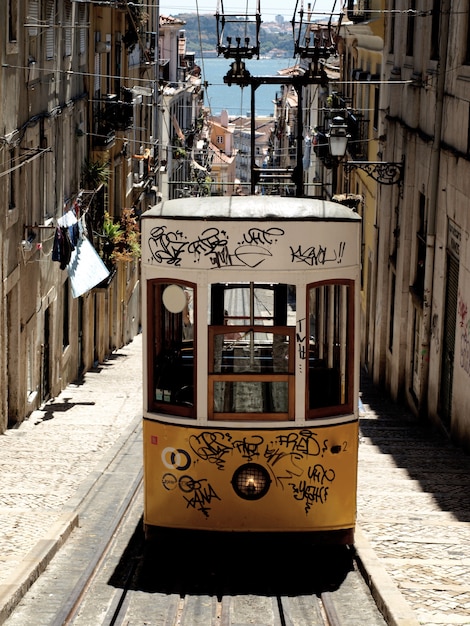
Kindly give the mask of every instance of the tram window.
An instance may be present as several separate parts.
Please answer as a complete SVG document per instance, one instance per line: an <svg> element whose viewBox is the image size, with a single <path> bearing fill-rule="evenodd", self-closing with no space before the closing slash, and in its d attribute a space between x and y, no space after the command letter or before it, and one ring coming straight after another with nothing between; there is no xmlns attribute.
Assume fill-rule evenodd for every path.
<svg viewBox="0 0 470 626"><path fill-rule="evenodd" d="M148 319L154 321L149 338L151 345L149 352L149 408L165 412L186 416L194 416L194 377L195 373L194 354L194 330L195 326L194 313L195 309L194 302L195 290L191 285L155 281L150 283Z"/></svg>
<svg viewBox="0 0 470 626"><path fill-rule="evenodd" d="M214 284L211 289L210 324L215 325L227 324L232 325L245 325L249 324L268 325L295 325L296 295L295 286L291 285L271 283L265 284L245 283L230 283L228 284Z"/></svg>
<svg viewBox="0 0 470 626"><path fill-rule="evenodd" d="M317 284L308 289L309 346L308 355L308 417L310 418L352 411L351 391L353 387L352 373L353 357L353 283L348 281Z"/></svg>
<svg viewBox="0 0 470 626"><path fill-rule="evenodd" d="M263 419L282 420L293 419L294 383L295 287L275 284L263 285L230 283L211 286L211 323L209 330L209 418L223 420Z"/></svg>

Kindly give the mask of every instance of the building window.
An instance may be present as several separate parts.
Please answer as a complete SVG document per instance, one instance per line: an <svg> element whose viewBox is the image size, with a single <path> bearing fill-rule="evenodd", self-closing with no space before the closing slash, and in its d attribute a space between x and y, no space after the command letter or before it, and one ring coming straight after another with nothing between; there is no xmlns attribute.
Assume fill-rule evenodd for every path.
<svg viewBox="0 0 470 626"><path fill-rule="evenodd" d="M393 54L394 50L395 31L396 21L396 16L395 12L396 8L396 0L392 0L391 7L390 28L389 51L390 54Z"/></svg>
<svg viewBox="0 0 470 626"><path fill-rule="evenodd" d="M11 148L9 154L9 171L10 169L9 178L9 210L12 210L16 208L16 185L15 154L15 148Z"/></svg>
<svg viewBox="0 0 470 626"><path fill-rule="evenodd" d="M87 19L86 8L85 3L78 5L78 13L79 35L79 54L83 56L86 52L86 43L88 30Z"/></svg>
<svg viewBox="0 0 470 626"><path fill-rule="evenodd" d="M389 330L389 339L388 343L389 351L393 352L394 327L395 302L396 280L396 276L394 271L391 275L390 298L390 307Z"/></svg>
<svg viewBox="0 0 470 626"><path fill-rule="evenodd" d="M464 64L469 65L470 65L470 14L468 11L467 13L466 35L466 40L464 45L465 53Z"/></svg>
<svg viewBox="0 0 470 626"><path fill-rule="evenodd" d="M467 154L469 154L470 152L470 107L469 105L467 124Z"/></svg>
<svg viewBox="0 0 470 626"><path fill-rule="evenodd" d="M26 350L27 370L26 382L27 392L27 396L30 396L33 392L33 373L34 369L33 360L33 349L31 343L31 338L28 337L27 342Z"/></svg>
<svg viewBox="0 0 470 626"><path fill-rule="evenodd" d="M408 11L407 25L406 42L406 56L414 56L414 39L415 35L416 7L416 0L412 0L410 3L410 7Z"/></svg>
<svg viewBox="0 0 470 626"><path fill-rule="evenodd" d="M65 24L64 33L64 41L65 39L64 52L65 56L71 56L72 52L73 31L72 26L72 5L70 0L65 0L64 5Z"/></svg>
<svg viewBox="0 0 470 626"><path fill-rule="evenodd" d="M376 85L374 91L374 105L373 122L373 126L374 130L378 131L379 119L379 109L380 93L380 89L378 85Z"/></svg>
<svg viewBox="0 0 470 626"><path fill-rule="evenodd" d="M425 265L426 261L426 237L425 214L425 196L421 192L419 195L419 215L418 230L416 234L416 258L415 279L413 285L413 292L423 301L424 293Z"/></svg>
<svg viewBox="0 0 470 626"><path fill-rule="evenodd" d="M433 0L432 18L431 33L431 47L430 56L431 60L438 60L439 56L440 27L440 0ZM467 54L468 56L468 49Z"/></svg>
<svg viewBox="0 0 470 626"><path fill-rule="evenodd" d="M8 0L8 39L9 43L17 43L18 16L18 0Z"/></svg>
<svg viewBox="0 0 470 626"><path fill-rule="evenodd" d="M45 29L45 54L46 60L51 60L54 58L55 50L55 1L53 0L47 0L46 11L46 22L47 26Z"/></svg>
<svg viewBox="0 0 470 626"><path fill-rule="evenodd" d="M39 4L39 0L29 0L28 15L28 20L29 24L34 25L39 25L40 15L39 13L40 9ZM29 26L28 32L30 37L36 37L38 34L38 27Z"/></svg>

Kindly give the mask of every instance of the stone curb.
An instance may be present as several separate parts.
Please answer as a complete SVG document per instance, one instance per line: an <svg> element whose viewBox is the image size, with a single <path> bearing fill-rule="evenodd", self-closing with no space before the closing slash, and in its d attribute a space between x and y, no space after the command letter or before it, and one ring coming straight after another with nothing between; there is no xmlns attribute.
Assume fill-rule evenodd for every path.
<svg viewBox="0 0 470 626"><path fill-rule="evenodd" d="M67 539L74 528L78 526L78 513L69 512L61 515L58 521L52 526L47 536L38 541L21 562L12 575L9 583L0 585L0 624L4 623L32 585L44 571L54 556Z"/></svg>
<svg viewBox="0 0 470 626"><path fill-rule="evenodd" d="M420 626L421 622L417 618L415 614L389 575L385 570L359 525L356 525L355 534L355 550L358 564L365 581L369 587L376 603L384 618L389 626Z"/></svg>

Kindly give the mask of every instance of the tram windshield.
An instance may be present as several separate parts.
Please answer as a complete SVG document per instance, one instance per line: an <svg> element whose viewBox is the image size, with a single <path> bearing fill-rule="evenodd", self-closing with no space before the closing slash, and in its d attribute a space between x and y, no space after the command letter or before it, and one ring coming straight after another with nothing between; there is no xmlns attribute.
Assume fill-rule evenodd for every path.
<svg viewBox="0 0 470 626"><path fill-rule="evenodd" d="M293 419L295 299L295 286L281 284L250 284L233 283L212 285L210 306L211 316L209 331L209 418L238 420L249 419L267 419L280 420Z"/></svg>

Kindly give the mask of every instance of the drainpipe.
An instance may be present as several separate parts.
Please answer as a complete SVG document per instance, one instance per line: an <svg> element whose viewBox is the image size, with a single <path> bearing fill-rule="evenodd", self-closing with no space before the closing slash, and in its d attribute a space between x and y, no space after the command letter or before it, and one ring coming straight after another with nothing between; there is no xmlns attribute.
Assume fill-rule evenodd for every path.
<svg viewBox="0 0 470 626"><path fill-rule="evenodd" d="M423 353L421 384L418 413L423 417L427 417L428 405L429 375L430 345L435 253L436 221L439 187L440 157L442 128L443 124L443 106L445 90L445 72L447 65L447 61L451 0L443 0L440 6L441 18L440 40L436 90L436 110L430 169L430 195L426 241L426 257L423 304L423 330L422 355Z"/></svg>

